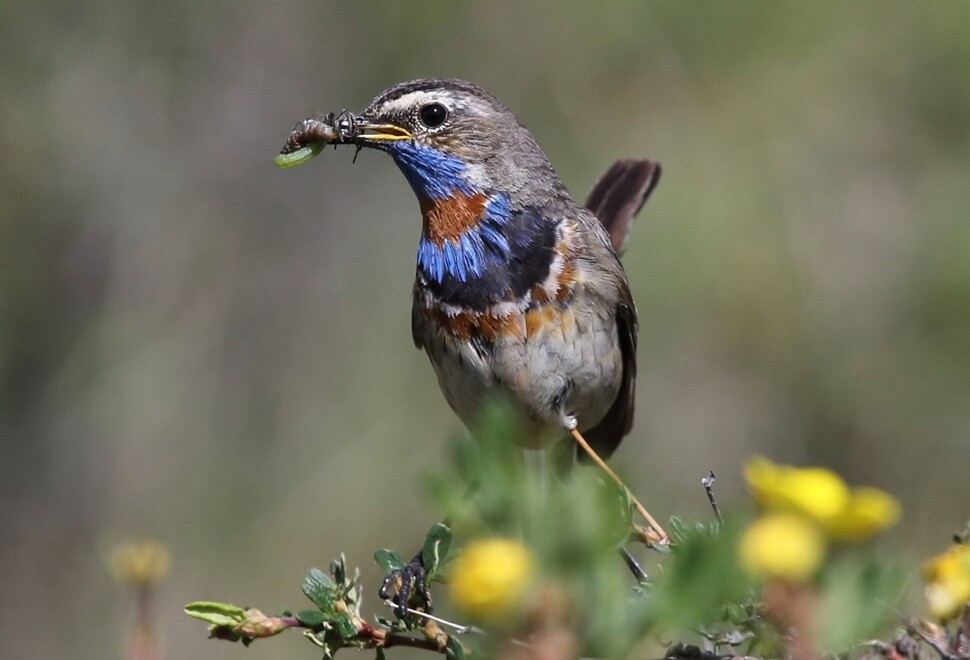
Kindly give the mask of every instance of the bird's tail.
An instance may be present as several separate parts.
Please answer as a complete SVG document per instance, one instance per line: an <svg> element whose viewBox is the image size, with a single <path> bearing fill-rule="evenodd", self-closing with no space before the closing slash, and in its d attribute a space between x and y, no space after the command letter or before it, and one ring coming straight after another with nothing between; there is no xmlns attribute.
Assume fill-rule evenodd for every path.
<svg viewBox="0 0 970 660"><path fill-rule="evenodd" d="M588 197L585 205L600 221L609 233L615 251L620 255L628 236L633 219L642 207L660 179L661 167L657 161L624 159L616 161L596 183Z"/></svg>

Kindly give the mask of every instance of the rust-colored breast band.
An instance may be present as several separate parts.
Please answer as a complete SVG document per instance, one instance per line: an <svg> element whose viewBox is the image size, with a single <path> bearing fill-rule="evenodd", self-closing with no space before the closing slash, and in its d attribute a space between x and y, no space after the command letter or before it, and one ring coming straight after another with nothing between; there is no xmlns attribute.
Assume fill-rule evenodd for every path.
<svg viewBox="0 0 970 660"><path fill-rule="evenodd" d="M432 200L425 198L420 199L420 203L423 219L425 237L432 243L439 246L448 241L458 241L464 232L478 223L484 212L487 202L487 197L481 193L469 197L461 194L455 194L454 196L438 200Z"/></svg>

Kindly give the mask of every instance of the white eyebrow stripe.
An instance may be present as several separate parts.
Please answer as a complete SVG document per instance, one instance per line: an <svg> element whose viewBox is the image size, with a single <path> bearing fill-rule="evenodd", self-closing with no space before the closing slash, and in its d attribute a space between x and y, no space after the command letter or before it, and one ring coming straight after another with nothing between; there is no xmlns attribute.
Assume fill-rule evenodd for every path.
<svg viewBox="0 0 970 660"><path fill-rule="evenodd" d="M401 112L405 112L416 106L436 100L441 100L441 93L431 93L427 91L410 92L385 103L381 110L388 113Z"/></svg>
<svg viewBox="0 0 970 660"><path fill-rule="evenodd" d="M459 110L470 115L481 116L487 114L487 109L481 102L476 99L451 93L445 90L421 90L407 93L384 103L378 110L383 113L391 114L398 113L406 113L417 107L433 102L443 103L450 111Z"/></svg>

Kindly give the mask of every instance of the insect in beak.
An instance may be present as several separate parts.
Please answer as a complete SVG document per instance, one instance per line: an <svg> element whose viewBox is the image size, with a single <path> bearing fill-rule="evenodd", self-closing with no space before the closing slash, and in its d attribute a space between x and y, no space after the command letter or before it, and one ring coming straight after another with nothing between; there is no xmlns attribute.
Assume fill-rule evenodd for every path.
<svg viewBox="0 0 970 660"><path fill-rule="evenodd" d="M345 110L338 114L330 113L321 118L308 118L297 124L289 135L279 154L274 160L275 164L282 169L301 165L316 156L327 145L355 145L358 149L377 143L413 139L413 135L402 127L387 123L373 123L349 111Z"/></svg>

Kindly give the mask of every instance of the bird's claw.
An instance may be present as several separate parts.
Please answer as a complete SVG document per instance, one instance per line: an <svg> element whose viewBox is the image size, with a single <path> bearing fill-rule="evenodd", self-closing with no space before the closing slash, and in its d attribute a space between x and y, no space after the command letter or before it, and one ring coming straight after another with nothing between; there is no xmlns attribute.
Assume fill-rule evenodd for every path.
<svg viewBox="0 0 970 660"><path fill-rule="evenodd" d="M406 619L408 615L408 604L413 592L420 598L422 610L430 613L432 609L432 601L426 582L426 569L423 563L422 553L418 552L403 568L392 570L384 579L378 593L379 597L385 600L392 600L395 604L394 612L399 619ZM393 590L397 591L396 595L391 595Z"/></svg>

